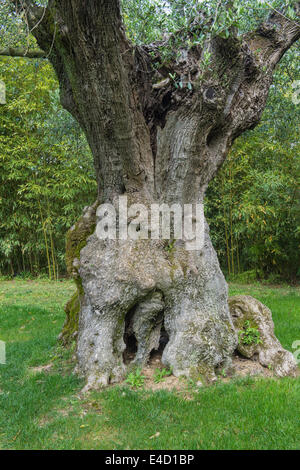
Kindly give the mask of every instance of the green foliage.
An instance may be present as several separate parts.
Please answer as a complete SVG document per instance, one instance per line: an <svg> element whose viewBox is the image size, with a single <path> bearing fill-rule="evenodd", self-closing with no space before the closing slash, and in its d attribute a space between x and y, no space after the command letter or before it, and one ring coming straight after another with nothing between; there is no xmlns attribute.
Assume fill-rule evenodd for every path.
<svg viewBox="0 0 300 470"><path fill-rule="evenodd" d="M262 342L260 338L260 333L257 327L253 326L251 326L250 321L246 320L244 324L243 329L239 331L239 342L245 345L262 344Z"/></svg>
<svg viewBox="0 0 300 470"><path fill-rule="evenodd" d="M133 388L136 389L141 388L144 384L145 379L146 377L142 374L142 370L141 368L137 368L136 370L129 373L125 381L128 384Z"/></svg>
<svg viewBox="0 0 300 470"><path fill-rule="evenodd" d="M154 382L157 383L163 382L165 379L167 377L171 375L172 375L172 371L168 369L165 368L161 369L157 368L154 373Z"/></svg>
<svg viewBox="0 0 300 470"><path fill-rule="evenodd" d="M0 77L6 84L7 104L0 107L0 272L13 275L23 272L29 272L33 274L47 273L50 278L57 278L59 274L65 273L64 251L65 247L64 235L77 219L84 207L96 199L96 185L91 154L80 129L67 112L63 111L59 103L58 86L51 67L46 61L30 61L23 59L0 58Z"/></svg>
<svg viewBox="0 0 300 470"><path fill-rule="evenodd" d="M149 43L159 40L164 39L166 34L170 34L180 31L180 37L177 46L181 44L198 45L203 45L208 38L216 35L227 38L234 33L243 33L254 29L258 23L267 17L271 10L278 10L288 18L292 20L296 17L292 6L295 0L271 0L267 1L255 0L162 0L142 0L138 2L134 0L122 0L123 16L129 38L136 44Z"/></svg>
<svg viewBox="0 0 300 470"><path fill-rule="evenodd" d="M0 4L0 19L2 32L0 35L0 47L3 48L20 46L18 45L22 44L26 45L26 40L28 35L26 29L26 23L19 17L15 14L15 10L12 3L7 0L2 0ZM3 34L3 30L5 27L5 34ZM33 42L32 37L29 41Z"/></svg>

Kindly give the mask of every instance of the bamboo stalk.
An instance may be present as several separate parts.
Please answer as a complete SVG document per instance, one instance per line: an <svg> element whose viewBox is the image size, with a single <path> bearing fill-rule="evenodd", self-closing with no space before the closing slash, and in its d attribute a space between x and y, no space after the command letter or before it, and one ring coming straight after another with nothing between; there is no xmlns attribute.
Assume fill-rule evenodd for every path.
<svg viewBox="0 0 300 470"><path fill-rule="evenodd" d="M47 260L48 265L49 279L52 280L51 265L50 259L48 246L47 233L45 227L45 222L42 213L41 205L39 200L38 202L41 218L43 231L45 243Z"/></svg>

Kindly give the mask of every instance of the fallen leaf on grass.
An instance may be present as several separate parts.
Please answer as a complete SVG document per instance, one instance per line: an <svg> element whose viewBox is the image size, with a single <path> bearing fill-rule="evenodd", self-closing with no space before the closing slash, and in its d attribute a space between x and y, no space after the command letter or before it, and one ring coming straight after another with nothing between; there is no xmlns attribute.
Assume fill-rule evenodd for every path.
<svg viewBox="0 0 300 470"><path fill-rule="evenodd" d="M156 433L149 438L150 439L152 439L160 436L160 432L158 432Z"/></svg>

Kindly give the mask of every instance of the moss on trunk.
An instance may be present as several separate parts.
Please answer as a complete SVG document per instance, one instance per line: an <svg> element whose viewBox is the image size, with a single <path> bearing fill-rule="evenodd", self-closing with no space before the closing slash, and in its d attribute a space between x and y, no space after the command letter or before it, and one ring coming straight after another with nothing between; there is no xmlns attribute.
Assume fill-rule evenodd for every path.
<svg viewBox="0 0 300 470"><path fill-rule="evenodd" d="M74 226L67 232L66 239L66 262L68 274L74 279L77 289L72 297L65 306L66 318L60 337L60 339L64 345L68 345L77 338L78 325L81 299L83 292L82 284L78 269L81 249L86 245L88 237L93 234L96 226L96 212L98 205L98 200L92 206L87 208Z"/></svg>

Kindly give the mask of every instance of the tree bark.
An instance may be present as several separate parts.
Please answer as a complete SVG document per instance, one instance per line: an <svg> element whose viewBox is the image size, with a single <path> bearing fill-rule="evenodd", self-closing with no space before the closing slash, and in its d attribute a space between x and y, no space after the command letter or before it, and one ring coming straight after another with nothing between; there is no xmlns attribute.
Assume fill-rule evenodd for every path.
<svg viewBox="0 0 300 470"><path fill-rule="evenodd" d="M155 70L153 63L159 61L159 43L136 48L127 41L123 28L118 0L61 0L50 1L47 9L39 19L32 14L29 18L40 48L49 56L59 78L62 104L75 118L84 130L93 153L99 190L98 202L85 212L82 218L69 234L68 256L69 268L77 283L80 302L77 347L79 369L87 379L87 388L121 380L131 364L146 364L152 350L163 349L162 362L173 370L173 374L213 379L216 369L229 363L237 341L227 303L228 297L227 286L209 237L209 230L206 224L204 248L198 251L188 251L179 239L170 250L165 241L131 240L99 240L94 231L97 220L95 213L98 203L109 202L117 206L119 195L127 195L129 204L140 202L149 207L152 203L181 204L202 203L207 186L224 161L235 138L258 123L266 103L274 69L284 53L300 36L300 25L275 12L257 31L242 37L210 38L204 48L183 46L178 56ZM203 68L204 52L211 53L209 67ZM68 315L74 333L74 318L70 320L70 309ZM170 47L175 37L171 36L167 41Z"/></svg>

